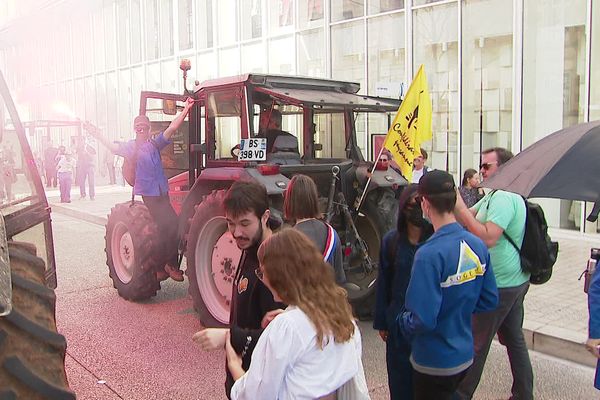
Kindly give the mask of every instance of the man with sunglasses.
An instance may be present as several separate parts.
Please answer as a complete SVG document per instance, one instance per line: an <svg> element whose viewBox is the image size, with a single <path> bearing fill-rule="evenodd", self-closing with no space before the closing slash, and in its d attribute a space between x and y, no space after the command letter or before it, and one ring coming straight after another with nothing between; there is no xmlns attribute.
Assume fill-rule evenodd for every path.
<svg viewBox="0 0 600 400"><path fill-rule="evenodd" d="M179 243L177 217L168 197L168 184L161 161L160 152L171 143L171 138L182 124L194 103L193 98L188 98L182 111L169 125L166 129L154 138L151 137L151 127L149 118L144 115L137 116L134 120L134 130L136 134L136 138L127 142L112 142L95 129L90 129L89 132L114 153L135 163L135 179L133 191L133 195L141 195L143 200L154 220L163 239L159 253L167 261L163 271L157 271L157 277L162 280L170 277L177 281L184 281L183 272L179 269L178 250Z"/></svg>
<svg viewBox="0 0 600 400"><path fill-rule="evenodd" d="M471 399L479 383L492 340L497 332L499 340L507 349L513 378L512 399L529 400L533 398L533 373L528 351L522 331L524 315L523 301L529 286L529 274L523 271L521 267L519 253L505 236L509 237L520 246L524 238L526 215L526 209L524 201L519 195L501 190L497 190L489 193L469 210L459 195L454 212L458 221L474 234L483 240L489 249L499 294L499 301L497 309L490 312L474 315L472 320L475 349L475 359L473 365L460 385L458 392L460 399ZM497 147L483 151L481 157L480 173L484 181L497 172L498 168L513 156L511 152L503 148Z"/></svg>
<svg viewBox="0 0 600 400"><path fill-rule="evenodd" d="M380 165L385 168L388 169L390 166L390 155L385 152L380 156L379 161Z"/></svg>

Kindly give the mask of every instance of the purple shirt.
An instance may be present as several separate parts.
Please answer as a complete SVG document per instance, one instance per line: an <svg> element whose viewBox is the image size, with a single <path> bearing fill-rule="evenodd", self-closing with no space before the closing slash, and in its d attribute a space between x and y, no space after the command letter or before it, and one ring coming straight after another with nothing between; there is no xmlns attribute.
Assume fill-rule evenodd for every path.
<svg viewBox="0 0 600 400"><path fill-rule="evenodd" d="M161 162L160 151L172 142L164 138L163 131L155 138L141 144L137 148L136 174L134 190L134 195L151 196L158 196L168 194L168 183ZM127 142L115 142L120 148L114 153L130 160L136 156L136 140L131 140Z"/></svg>

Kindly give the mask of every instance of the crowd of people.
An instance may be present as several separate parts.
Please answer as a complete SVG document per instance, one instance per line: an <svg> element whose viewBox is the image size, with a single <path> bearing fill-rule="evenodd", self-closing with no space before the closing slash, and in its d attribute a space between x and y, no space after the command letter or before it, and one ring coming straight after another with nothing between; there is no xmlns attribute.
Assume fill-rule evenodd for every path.
<svg viewBox="0 0 600 400"><path fill-rule="evenodd" d="M475 174L468 170L462 185L476 190L479 200L470 209L463 199L450 173L423 168L419 182L405 187L400 194L397 227L383 238L379 257L380 265L374 326L385 343L390 397L396 399L471 399L480 379L492 338L497 334L508 353L514 380L512 397L522 399L533 399L533 374L522 331L524 297L529 286L529 275L521 270L518 252L508 243L503 233L522 243L525 227L525 204L519 196L501 190L481 196ZM230 188L225 201L226 216L230 231L243 252L234 285L229 328L207 328L192 337L205 350L226 349L227 398L338 398L349 385L355 390L354 398L368 398L368 394L355 389L365 380L360 357L360 333L354 324L341 275L325 250L327 226L310 207L314 188L310 178L301 175L293 178L285 196L284 212L294 227L274 232L269 223L268 199L265 190L259 183L237 182ZM502 147L483 151L480 171L485 180L513 155ZM303 208L295 207L300 198Z"/></svg>
<svg viewBox="0 0 600 400"><path fill-rule="evenodd" d="M526 210L521 196L500 190L484 194L479 185L479 175L476 170L466 170L460 188L449 173L426 167L427 154L423 152L417 165L419 180L403 188L399 196L396 228L384 236L380 249L380 266L373 326L385 343L390 399L471 399L478 385L494 335L506 348L513 378L512 399L533 399L533 372L522 330L524 315L523 302L529 287L529 274L521 269L519 254L508 239L520 244L524 238ZM336 231L322 219L315 185L311 178L298 174L290 182L284 198L284 216L292 227L282 227L279 220L271 216L267 192L264 186L254 181L236 181L226 193L224 207L228 228L242 254L233 284L228 328L204 328L191 338L205 351L225 350L225 395L231 399L369 399L361 358L361 336L348 301L349 286L341 262L341 243ZM136 176L134 194L140 194L166 238L174 215L167 196L167 182L160 161L160 153L188 113L193 101L189 100L167 129L152 140L148 118L139 115L134 122L136 140L114 143L101 136L96 137L114 153L136 161ZM488 179L513 155L504 148L492 148L482 152L479 172L483 180ZM176 260L177 243L166 240L164 248L166 264L163 274L177 280L183 280ZM590 339L589 348L598 356L598 343Z"/></svg>
<svg viewBox="0 0 600 400"><path fill-rule="evenodd" d="M513 378L512 398L533 399L533 375L528 352L522 331L524 314L523 301L529 287L529 275L521 269L519 254L506 237L521 245L524 236L526 211L525 204L520 196L504 191L495 191L485 194L480 186L479 173L483 179L489 179L513 154L502 148L491 148L482 152L480 170L466 169L461 186L456 188L450 175L445 172L430 169L425 165L426 153L414 164L420 171L419 183L408 185L400 194L397 228L384 237L380 255L380 270L374 326L386 343L386 358L391 399L432 398L472 399L480 379L492 340L496 334L507 349ZM466 313L455 318L452 326L457 330L443 330L443 320L449 316L443 306L468 282L478 281L480 275L484 277L483 296L469 307L463 294L461 306ZM451 341L457 354L461 347L457 343L466 344L467 361L460 364L440 366L436 362L450 362L454 356L450 354L440 357L444 349L436 348L437 356L427 360L428 347L435 346L435 333L428 330L427 321L433 322L434 330L441 330L442 343ZM432 259L454 267L455 276L449 275L450 271L440 272L440 267L426 267L435 264L422 257L435 242L439 254ZM450 248L444 248L444 243L451 243L451 237L466 233L473 235ZM421 277L421 273L429 268L445 280L430 286L435 277ZM416 338L424 330L434 337L431 341ZM475 264L475 269L465 270L468 255ZM452 258L452 248L461 250L457 257ZM432 309L438 311L433 317L428 314ZM440 220L444 221L443 228L436 227ZM422 374L436 376L423 380ZM435 240L441 232L444 240ZM384 154L389 162L391 155Z"/></svg>
<svg viewBox="0 0 600 400"><path fill-rule="evenodd" d="M44 179L47 188L59 188L61 203L71 203L71 189L73 184L79 187L80 199L87 199L94 200L96 193L96 165L97 151L94 145L88 138L81 136L76 138L75 144L70 148L62 145L57 147L50 141L46 143L42 158L36 155L35 159L37 167ZM101 174L104 176L108 170L109 184L116 184L118 179L120 184L124 185L122 174L123 157L104 152L105 165L101 165Z"/></svg>

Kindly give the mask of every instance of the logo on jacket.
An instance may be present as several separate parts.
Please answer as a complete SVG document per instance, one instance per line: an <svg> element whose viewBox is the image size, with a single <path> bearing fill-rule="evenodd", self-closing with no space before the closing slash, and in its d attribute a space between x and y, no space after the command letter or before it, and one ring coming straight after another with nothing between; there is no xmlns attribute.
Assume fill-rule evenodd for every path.
<svg viewBox="0 0 600 400"><path fill-rule="evenodd" d="M447 276L449 277L439 285L444 288L469 282L475 280L477 276L481 276L485 273L486 265L481 263L477 255L465 241L461 241L460 250L460 254L456 274Z"/></svg>
<svg viewBox="0 0 600 400"><path fill-rule="evenodd" d="M248 286L248 279L245 277L244 277L239 281L237 291L238 289L238 294L240 294L247 290Z"/></svg>

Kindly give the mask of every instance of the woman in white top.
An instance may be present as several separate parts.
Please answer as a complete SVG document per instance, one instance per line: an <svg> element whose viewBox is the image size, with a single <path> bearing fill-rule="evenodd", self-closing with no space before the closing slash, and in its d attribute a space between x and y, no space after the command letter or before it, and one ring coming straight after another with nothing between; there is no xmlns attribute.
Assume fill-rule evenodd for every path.
<svg viewBox="0 0 600 400"><path fill-rule="evenodd" d="M358 374L364 378L361 360L361 345L360 332L355 324L345 290L335 284L332 268L327 267L321 253L307 236L294 229L285 229L263 242L258 251L259 267L256 274L272 292L275 300L288 304L288 308L271 321L259 339L253 353L249 370L245 373L241 367L241 359L232 348L229 339L226 344L228 368L236 381L231 392L231 399L304 399L335 398L335 391Z"/></svg>
<svg viewBox="0 0 600 400"><path fill-rule="evenodd" d="M74 170L76 162L73 158L70 151L67 150L60 158L57 165L57 175L59 184L61 203L71 203L70 195Z"/></svg>

